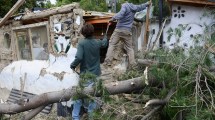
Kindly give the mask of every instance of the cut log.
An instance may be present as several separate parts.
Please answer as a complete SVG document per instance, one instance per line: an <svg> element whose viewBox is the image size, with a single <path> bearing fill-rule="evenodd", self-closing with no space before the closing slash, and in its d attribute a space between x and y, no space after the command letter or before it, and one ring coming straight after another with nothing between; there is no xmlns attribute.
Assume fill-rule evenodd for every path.
<svg viewBox="0 0 215 120"><path fill-rule="evenodd" d="M15 12L16 12L19 7L26 1L24 0L18 0L16 3L4 17L5 18L1 19L0 24L0 28L14 13Z"/></svg>
<svg viewBox="0 0 215 120"><path fill-rule="evenodd" d="M148 66L158 64L158 63L159 62L148 59L138 59L137 62L142 65Z"/></svg>
<svg viewBox="0 0 215 120"><path fill-rule="evenodd" d="M35 109L30 111L29 113L24 116L23 116L22 120L29 120L33 118L34 117L43 110L46 106L41 106Z"/></svg>
<svg viewBox="0 0 215 120"><path fill-rule="evenodd" d="M45 10L43 12L33 13L34 12L30 13L29 13L21 18L21 20L26 20L35 19L48 17L52 15L58 14L62 14L66 13L73 12L73 9L77 8L80 6L76 3L67 5L64 6L51 9Z"/></svg>
<svg viewBox="0 0 215 120"><path fill-rule="evenodd" d="M70 100L71 97L81 93L78 94L77 91L75 87L72 88L70 88L60 91L46 93L36 96L29 98L29 101L23 105L13 104L6 103L0 104L0 113L3 114L13 114L26 111L28 110L37 108L41 106L46 106L46 105L58 102L66 101ZM119 81L110 83L104 85L106 89L111 95L116 94L128 92L136 90L143 89L145 85L145 83L142 78L143 77L140 77L136 78L123 81ZM86 88L81 91L82 94L94 95L94 91L95 92L93 88Z"/></svg>

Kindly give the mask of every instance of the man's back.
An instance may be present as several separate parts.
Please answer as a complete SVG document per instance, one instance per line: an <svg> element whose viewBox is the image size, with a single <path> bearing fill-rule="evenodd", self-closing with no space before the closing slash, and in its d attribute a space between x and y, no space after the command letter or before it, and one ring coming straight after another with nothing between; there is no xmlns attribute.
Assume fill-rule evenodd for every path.
<svg viewBox="0 0 215 120"><path fill-rule="evenodd" d="M136 5L135 5L131 3L126 3L122 4L121 10L112 18L119 21L118 22L116 26L117 29L126 29L130 31L131 29L134 18L135 13L139 11L144 10L147 6L146 4Z"/></svg>
<svg viewBox="0 0 215 120"><path fill-rule="evenodd" d="M106 47L107 43L107 39L103 40L102 41L91 38L86 38L82 40L78 43L78 53L76 54L76 58L80 60L81 65L80 67L81 73L90 72L99 76L101 74L100 65L100 48L102 47Z"/></svg>

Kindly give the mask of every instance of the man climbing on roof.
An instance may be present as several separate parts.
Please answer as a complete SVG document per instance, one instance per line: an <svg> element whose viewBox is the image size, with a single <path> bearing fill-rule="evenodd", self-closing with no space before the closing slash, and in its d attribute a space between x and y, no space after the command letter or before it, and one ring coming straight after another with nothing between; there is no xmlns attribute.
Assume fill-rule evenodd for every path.
<svg viewBox="0 0 215 120"><path fill-rule="evenodd" d="M132 40L132 35L131 30L134 18L135 13L145 9L147 7L152 3L148 2L140 5L135 5L131 3L126 2L121 5L121 9L120 10L116 15L112 17L109 22L112 22L117 21L116 27L109 41L109 45L105 60L104 64L110 66L112 65L113 55L114 50L120 40L122 40L123 44L128 56L129 61L129 65L131 68L135 66L136 66L136 64L134 56L134 51L132 45L133 41Z"/></svg>

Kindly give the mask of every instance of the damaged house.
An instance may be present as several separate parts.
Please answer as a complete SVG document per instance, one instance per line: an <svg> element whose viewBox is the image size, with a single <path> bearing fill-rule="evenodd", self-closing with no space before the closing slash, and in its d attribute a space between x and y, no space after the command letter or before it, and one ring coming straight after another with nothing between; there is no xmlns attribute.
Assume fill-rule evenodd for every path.
<svg viewBox="0 0 215 120"><path fill-rule="evenodd" d="M13 9L0 21L0 67L1 71L0 78L0 96L3 101L7 100L11 91L14 89L24 92L28 92L34 94L38 94L65 89L78 84L78 74L72 71L69 67L74 58L76 51L76 44L81 37L80 30L84 22L92 23L95 28L95 37L101 39L107 31L107 23L114 14L91 11L83 11L78 4L74 3L57 8L53 8L34 13L30 11L26 10L24 14L13 16L12 17ZM181 47L184 49L191 49L195 46L205 46L207 38L212 38L215 32L214 25L215 25L214 20L210 14L210 7L215 5L214 0L167 0L170 5L171 17L167 19L162 17L163 23L159 25L157 20L151 21L149 29L150 30L148 40L144 39L144 34L146 30L146 23L135 22L132 29L132 35L134 42L134 46L135 52L142 50L144 43L148 50L158 48L161 46L166 49L172 49L176 47ZM122 53L122 51L116 50L114 58L119 61L126 60L126 54L123 58L121 53L120 57L117 52ZM114 29L115 24L111 25L107 34L109 39ZM107 49L101 49L101 60L104 59ZM20 6L23 0L17 2L17 6ZM11 98L11 103L16 100ZM119 45L119 49L124 47ZM18 97L22 97L21 93ZM116 72L117 70L111 71Z"/></svg>
<svg viewBox="0 0 215 120"><path fill-rule="evenodd" d="M40 12L31 12L26 10L24 14L12 16L12 12L14 12L14 8L0 21L0 38L1 44L0 49L0 67L2 71L0 78L4 81L21 81L15 87L20 90L20 83L26 84L27 79L32 79L28 73L30 70L25 67L25 70L17 71L17 66L22 67L22 64L28 67L28 62L32 70L34 70L32 75L37 82L41 77L46 77L47 73L53 76L56 81L61 80L59 81L65 80L67 73L71 73L69 66L70 62L74 59L75 49L78 39L82 37L80 34L80 30L84 22L92 23L95 28L95 38L101 39L105 33L107 28L107 24L109 20L114 14L91 11L84 11L75 3L56 8L47 9ZM134 42L134 49L136 52L142 49L144 42L147 43L147 48L150 49L155 47L161 46L167 49L172 49L178 46L187 49L191 48L197 45L203 46L205 42L204 41L207 37L211 37L214 33L214 19L207 15L210 11L210 7L215 5L215 2L211 1L203 0L194 1L190 0L168 0L171 11L171 18L164 19L163 25L159 25L158 20L151 20L150 27L150 31L148 39L144 41L145 24L140 22L134 22L132 30L132 35ZM125 60L126 59L116 52L123 53L121 50L116 50L115 59L119 61ZM7 72L9 71L18 74L18 77L4 78ZM111 25L107 34L109 39L114 29L115 24ZM50 63L56 64L58 66L62 66L62 69L53 71L55 67L50 67ZM103 49L101 52L101 61L103 61L107 49ZM46 92L42 90L36 90L32 93L38 94ZM27 92L32 92L31 87L23 87L23 89L28 89L30 90L23 90ZM33 63L38 67L32 68L32 62L44 62L42 63ZM65 65L59 63L58 59L62 59L62 60ZM17 2L17 8L24 2ZM15 88L11 82L9 89ZM2 83L0 87L2 88L7 87ZM8 71L4 69L7 65ZM199 42L195 42L197 37ZM124 48L121 45L119 49ZM16 62L25 62L19 64ZM69 57L69 55L73 55L73 57ZM2 74L6 71L5 75ZM159 34L162 32L163 35ZM64 83L68 86L70 85ZM51 91L56 89L46 91ZM51 78L47 78L47 80ZM41 85L45 88L45 86Z"/></svg>
<svg viewBox="0 0 215 120"><path fill-rule="evenodd" d="M19 90L23 92L28 92L34 94L41 94L46 92L55 91L61 90L72 86L77 85L79 76L69 68L70 64L74 59L76 52L76 48L75 48L79 38L81 38L80 30L84 22L88 22L94 24L96 31L95 37L99 39L103 38L106 30L107 25L107 21L114 15L110 13L93 12L91 11L86 12L81 9L77 3L66 5L61 7L53 8L41 11L33 12L25 9L25 14L23 14L12 16L12 14L15 10L15 8L21 5L24 0L19 0L16 4L0 22L0 43L1 41L0 50L0 64L1 72L0 79L1 83L0 86L1 90L0 94L2 101L6 101L8 97L11 90L14 89ZM104 58L106 53L106 49L101 50L101 57ZM108 36L110 36L114 26L112 26L108 32Z"/></svg>

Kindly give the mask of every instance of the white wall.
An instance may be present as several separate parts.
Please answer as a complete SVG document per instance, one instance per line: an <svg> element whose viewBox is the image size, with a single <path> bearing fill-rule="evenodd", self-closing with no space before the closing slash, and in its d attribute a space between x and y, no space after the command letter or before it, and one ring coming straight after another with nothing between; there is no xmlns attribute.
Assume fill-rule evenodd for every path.
<svg viewBox="0 0 215 120"><path fill-rule="evenodd" d="M204 42L203 43L204 38L207 34L208 33L204 33L205 27L206 26L210 25L213 21L213 19L208 16L202 16L206 13L208 13L207 9L202 7L197 7L181 5L173 4L172 9L172 15L171 20L169 23L167 22L163 31L163 41L164 41L163 45L164 47L172 49L175 46L180 46L186 49L186 48L190 48L190 47L195 45L194 38L198 36L199 36L200 41L199 41L198 45L202 45ZM168 39L167 39L169 35L167 32L171 27L174 31L176 27L177 29L181 24L184 28L184 30L182 30L182 34L180 38L179 37L179 42L177 42L177 35L172 35L172 37L171 37L169 42ZM155 33L152 37L152 39L151 43L153 43L155 41L157 34L159 30L159 26L157 22L155 23L151 23L150 26L150 30L155 29ZM145 25L143 25L142 28L142 36L139 37L139 41L138 45L139 45L138 49L141 49L141 38L142 40L144 39L140 37L143 37L145 30ZM150 37L149 35L149 43L150 41L151 35ZM158 40L157 45L158 47L159 42ZM172 32L173 34L176 32Z"/></svg>

